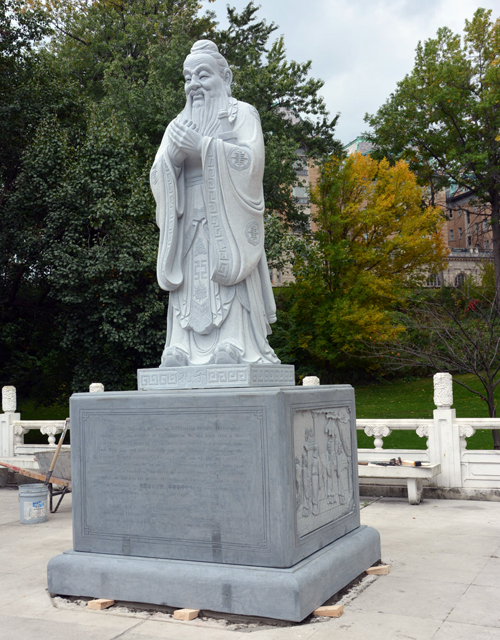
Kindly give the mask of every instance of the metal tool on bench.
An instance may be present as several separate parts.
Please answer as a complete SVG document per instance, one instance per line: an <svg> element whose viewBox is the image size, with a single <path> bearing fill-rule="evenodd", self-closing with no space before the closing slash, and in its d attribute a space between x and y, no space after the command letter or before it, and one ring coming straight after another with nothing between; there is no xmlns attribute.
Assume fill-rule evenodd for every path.
<svg viewBox="0 0 500 640"><path fill-rule="evenodd" d="M389 462L362 461L358 461L358 464L364 466L381 466L386 467L391 466L410 466L415 467L428 466L431 464L428 462L420 461L416 461L402 460L400 456L397 458L391 458Z"/></svg>

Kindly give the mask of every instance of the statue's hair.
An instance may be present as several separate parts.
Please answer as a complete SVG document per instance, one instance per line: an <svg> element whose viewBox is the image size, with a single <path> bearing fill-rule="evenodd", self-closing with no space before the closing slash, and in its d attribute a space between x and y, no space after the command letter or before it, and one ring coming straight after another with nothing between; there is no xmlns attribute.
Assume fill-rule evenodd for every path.
<svg viewBox="0 0 500 640"><path fill-rule="evenodd" d="M229 66L225 58L219 53L217 45L213 42L209 40L198 40L192 47L190 53L193 54L207 54L213 57L217 63L219 67L220 76L224 78L226 70L228 70Z"/></svg>

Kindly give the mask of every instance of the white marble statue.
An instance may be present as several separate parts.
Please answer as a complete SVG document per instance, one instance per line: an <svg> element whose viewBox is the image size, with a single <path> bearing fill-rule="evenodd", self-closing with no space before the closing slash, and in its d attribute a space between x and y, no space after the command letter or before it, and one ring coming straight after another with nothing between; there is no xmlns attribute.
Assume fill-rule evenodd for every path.
<svg viewBox="0 0 500 640"><path fill-rule="evenodd" d="M276 309L264 249L264 202L262 181L264 168L264 142L258 113L255 108L231 97L232 72L213 41L201 40L194 44L184 64L186 107L167 128L151 171L151 185L157 206L156 218L160 231L157 276L161 288L170 292L166 344L162 357L161 367L190 365L252 363L280 363L266 339L276 318Z"/></svg>

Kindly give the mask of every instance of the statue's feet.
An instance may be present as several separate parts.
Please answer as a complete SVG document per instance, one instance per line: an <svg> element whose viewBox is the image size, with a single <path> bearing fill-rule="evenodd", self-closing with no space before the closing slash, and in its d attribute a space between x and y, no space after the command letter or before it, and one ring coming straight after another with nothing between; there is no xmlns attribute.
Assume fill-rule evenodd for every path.
<svg viewBox="0 0 500 640"><path fill-rule="evenodd" d="M216 347L213 354L211 359L211 363L218 364L238 364L240 361L240 355L238 350L229 342L224 342Z"/></svg>
<svg viewBox="0 0 500 640"><path fill-rule="evenodd" d="M188 364L187 357L186 353L178 347L172 346L165 349L162 355L161 362L161 367L174 367L185 366Z"/></svg>

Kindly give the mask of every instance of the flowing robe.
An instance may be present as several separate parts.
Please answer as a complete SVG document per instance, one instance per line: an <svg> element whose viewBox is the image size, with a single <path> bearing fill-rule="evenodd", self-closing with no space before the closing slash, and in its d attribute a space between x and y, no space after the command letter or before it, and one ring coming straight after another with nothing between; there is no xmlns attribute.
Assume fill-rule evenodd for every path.
<svg viewBox="0 0 500 640"><path fill-rule="evenodd" d="M160 230L157 275L160 288L170 291L166 348L176 346L186 354L189 364L208 364L216 346L228 342L237 349L242 362L276 363L280 362L267 342L271 322L276 321L276 309L264 249L264 202L262 182L264 167L264 145L258 112L250 105L230 99L227 117L219 117L219 126L213 137L203 136L200 171L187 175L185 166L176 167L168 152L168 127L151 171L151 185L157 205L156 220Z"/></svg>

